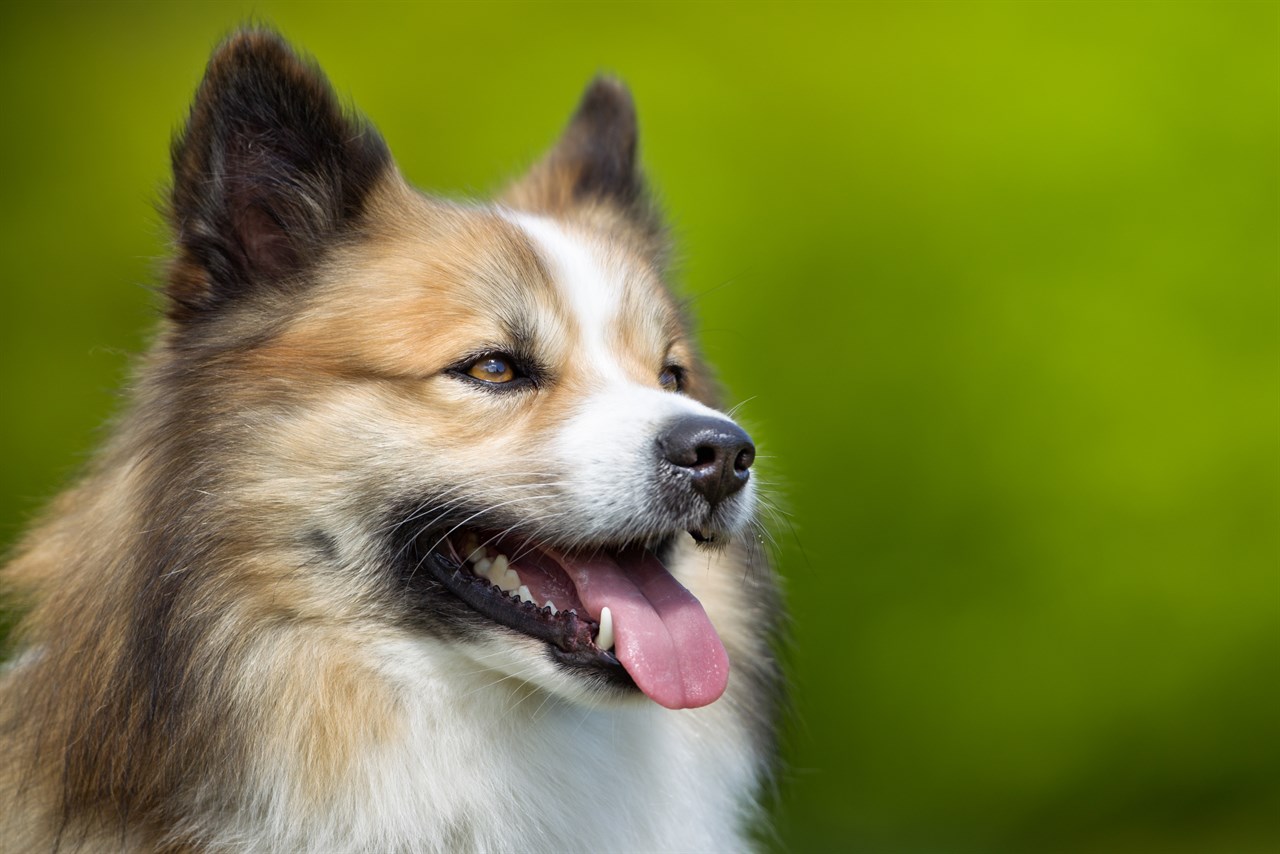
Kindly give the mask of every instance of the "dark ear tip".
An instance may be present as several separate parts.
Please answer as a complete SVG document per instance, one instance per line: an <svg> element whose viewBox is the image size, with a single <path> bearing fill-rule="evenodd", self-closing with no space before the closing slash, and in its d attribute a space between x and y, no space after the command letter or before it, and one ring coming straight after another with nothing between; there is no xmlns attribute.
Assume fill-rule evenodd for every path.
<svg viewBox="0 0 1280 854"><path fill-rule="evenodd" d="M254 27L237 30L227 37L214 49L207 66L206 81L218 81L241 74L284 74L292 76L307 75L312 69L313 63L298 54L277 31L263 27Z"/></svg>
<svg viewBox="0 0 1280 854"><path fill-rule="evenodd" d="M635 107L628 87L616 78L601 74L588 84L568 125L553 148L527 176L512 187L504 199L514 207L553 215L566 213L581 205L607 205L631 219L646 234L659 241L662 229L655 206L650 201L638 163L638 126Z"/></svg>
<svg viewBox="0 0 1280 854"><path fill-rule="evenodd" d="M215 115L229 116L243 114L246 106L274 89L267 81L284 79L312 88L307 82L309 75L306 65L277 31L264 26L247 26L233 32L215 47L207 64L184 128L175 136L171 151L174 171L179 180L190 168L199 171L208 167L205 149L216 141L212 138L218 131Z"/></svg>
<svg viewBox="0 0 1280 854"><path fill-rule="evenodd" d="M212 52L210 64L220 64L259 56L278 57L294 57L293 52L282 36L274 30L266 27L249 27L235 31L225 38Z"/></svg>
<svg viewBox="0 0 1280 854"><path fill-rule="evenodd" d="M616 127L623 126L634 128L636 121L636 112L634 102L628 87L619 79L606 75L599 75L587 86L575 115L575 122L584 121L596 126Z"/></svg>

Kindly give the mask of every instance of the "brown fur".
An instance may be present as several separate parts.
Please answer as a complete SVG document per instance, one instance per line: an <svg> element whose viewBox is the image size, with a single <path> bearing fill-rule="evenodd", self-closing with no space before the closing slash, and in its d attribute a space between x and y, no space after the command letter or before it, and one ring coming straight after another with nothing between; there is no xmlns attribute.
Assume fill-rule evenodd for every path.
<svg viewBox="0 0 1280 854"><path fill-rule="evenodd" d="M175 145L174 231L178 250L168 281L167 319L138 371L129 408L82 481L57 499L20 545L3 578L26 612L14 645L35 652L0 682L0 834L5 850L202 850L203 818L252 809L241 778L281 765L315 805L326 803L359 756L399 735L398 696L353 649L403 632L381 576L332 570L345 557L322 523L358 518L364 497L384 495L404 480L393 450L421 444L450 449L439 475L447 482L498 476L509 486L537 479L501 461L532 458L595 378L592 365L575 361L579 331L534 248L520 231L490 210L426 198L404 184L371 130L342 114L319 74L267 34L249 32L223 47L212 61L183 137ZM689 395L714 405L716 389L664 284L666 244L635 167L634 127L625 90L605 80L594 85L558 147L504 198L513 207L551 215L627 272L624 313L632 320L615 333L621 362L636 381L656 385L656 368L672 357L689 367ZM302 92L299 108L346 143L322 150L315 168L302 140L285 139L278 148L218 147L229 80L262 65L280 67ZM700 592L747 684L775 685L775 665L749 620L767 621L775 602L768 569L737 545L714 559L728 569ZM515 408L507 398L464 398L442 372L479 342L515 349L533 338L558 380L534 405ZM198 195L214 156L269 160L293 190L229 175L223 197ZM743 694L730 696L760 739L771 737L772 708L747 709ZM254 172L263 163L242 163L229 171Z"/></svg>

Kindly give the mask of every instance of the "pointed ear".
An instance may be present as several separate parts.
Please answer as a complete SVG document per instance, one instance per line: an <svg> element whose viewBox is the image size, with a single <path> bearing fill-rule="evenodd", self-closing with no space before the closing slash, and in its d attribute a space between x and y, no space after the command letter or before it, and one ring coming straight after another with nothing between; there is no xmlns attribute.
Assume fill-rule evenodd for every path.
<svg viewBox="0 0 1280 854"><path fill-rule="evenodd" d="M626 216L653 237L662 232L660 219L648 195L638 161L638 134L635 108L628 89L618 80L600 76L588 86L570 123L549 153L503 195L503 201L517 208L550 215L565 215L577 208L593 205L605 205Z"/></svg>
<svg viewBox="0 0 1280 854"><path fill-rule="evenodd" d="M277 34L255 30L236 33L214 52L197 93L187 124L172 146L173 181L169 214L178 250L168 286L171 317L189 321L257 287L294 287L311 264L359 215L367 195L392 165L383 141L360 120L346 116L323 74L311 63L298 57Z"/></svg>

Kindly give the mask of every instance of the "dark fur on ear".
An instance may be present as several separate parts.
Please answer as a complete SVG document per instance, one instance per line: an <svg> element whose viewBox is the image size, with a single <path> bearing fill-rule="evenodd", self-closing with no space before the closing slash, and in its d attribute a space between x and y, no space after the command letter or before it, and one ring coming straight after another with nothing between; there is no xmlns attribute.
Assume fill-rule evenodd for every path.
<svg viewBox="0 0 1280 854"><path fill-rule="evenodd" d="M279 35L265 30L245 30L230 37L215 51L200 85L185 128L172 145L173 183L169 214L179 250L169 277L170 315L181 321L189 321L252 289L266 285L289 286L360 212L368 192L392 164L383 140L361 120L345 115L325 76L314 64L297 56Z"/></svg>
<svg viewBox="0 0 1280 854"><path fill-rule="evenodd" d="M518 208L551 215L569 215L574 209L595 204L610 207L625 215L649 237L659 237L663 231L660 218L647 192L638 161L638 130L635 107L628 89L621 81L603 76L597 78L588 86L570 123L550 152L507 192L504 200Z"/></svg>

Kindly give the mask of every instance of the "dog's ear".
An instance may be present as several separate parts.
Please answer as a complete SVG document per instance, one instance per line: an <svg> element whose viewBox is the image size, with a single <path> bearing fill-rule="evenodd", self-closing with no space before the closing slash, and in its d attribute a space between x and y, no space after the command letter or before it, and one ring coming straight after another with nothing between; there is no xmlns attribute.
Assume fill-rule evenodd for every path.
<svg viewBox="0 0 1280 854"><path fill-rule="evenodd" d="M379 135L357 118L347 116L319 68L295 54L277 34L260 29L235 33L215 51L201 83L185 127L172 146L173 182L169 213L178 251L168 283L170 315L183 322L198 318L246 292L259 287L295 288L306 270L358 215L370 190L391 166L390 156Z"/></svg>
<svg viewBox="0 0 1280 854"><path fill-rule="evenodd" d="M598 77L588 86L572 119L550 152L506 192L502 201L518 209L551 215L566 215L583 206L602 205L626 216L649 236L659 239L662 231L661 220L647 190L638 160L638 130L635 107L627 87L615 78Z"/></svg>

